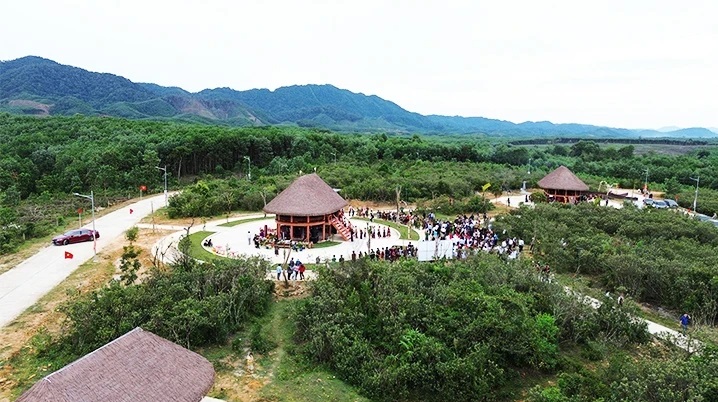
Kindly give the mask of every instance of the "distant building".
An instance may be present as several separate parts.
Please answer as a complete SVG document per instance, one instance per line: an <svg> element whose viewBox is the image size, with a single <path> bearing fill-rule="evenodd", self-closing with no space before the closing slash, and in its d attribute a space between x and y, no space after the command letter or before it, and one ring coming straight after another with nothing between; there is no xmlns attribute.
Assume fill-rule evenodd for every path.
<svg viewBox="0 0 718 402"><path fill-rule="evenodd" d="M265 212L275 214L275 219L277 226L277 236L282 240L293 240L316 243L328 239L333 233L333 227L345 240L349 240L350 233L348 228L344 225L341 218L342 210L348 203L343 198L315 173L299 177L289 186L264 207Z"/></svg>
<svg viewBox="0 0 718 402"><path fill-rule="evenodd" d="M200 402L213 385L215 372L211 363L206 359L198 354L140 328L137 328L45 377L20 396L17 402L74 402L87 401L110 402L144 401L163 402Z"/></svg>
<svg viewBox="0 0 718 402"><path fill-rule="evenodd" d="M553 201L565 203L572 202L583 195L588 192L589 188L587 185L565 166L561 166L538 181L539 187L543 189L549 201Z"/></svg>

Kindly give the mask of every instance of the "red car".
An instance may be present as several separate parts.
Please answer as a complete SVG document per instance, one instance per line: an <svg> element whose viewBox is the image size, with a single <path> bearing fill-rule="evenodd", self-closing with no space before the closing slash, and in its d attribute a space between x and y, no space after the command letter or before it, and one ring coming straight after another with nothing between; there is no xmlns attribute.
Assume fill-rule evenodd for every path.
<svg viewBox="0 0 718 402"><path fill-rule="evenodd" d="M71 243L75 243L89 241L93 241L93 232L94 234L94 238L100 238L100 233L96 231L90 229L86 229L82 228L82 229L71 230L67 232L52 239L53 245L66 245Z"/></svg>

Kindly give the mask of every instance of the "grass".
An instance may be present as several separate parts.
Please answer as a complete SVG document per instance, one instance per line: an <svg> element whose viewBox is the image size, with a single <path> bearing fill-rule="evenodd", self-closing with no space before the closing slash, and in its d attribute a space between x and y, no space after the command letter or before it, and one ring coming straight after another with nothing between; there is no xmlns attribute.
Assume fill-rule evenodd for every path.
<svg viewBox="0 0 718 402"><path fill-rule="evenodd" d="M268 313L246 326L245 330L235 335L226 345L207 348L198 351L212 363L217 374L214 386L207 396L224 399L229 402L250 400L273 401L311 401L324 400L340 402L368 401L351 386L336 378L331 372L306 364L298 354L293 338L295 327L290 315L296 304L302 302L298 299L284 299L272 304ZM247 368L245 358L252 344L256 346L259 341L271 346L267 353L261 354L254 350L255 368L253 374L244 373Z"/></svg>
<svg viewBox="0 0 718 402"><path fill-rule="evenodd" d="M388 226L396 230L400 233L400 239L407 240L420 240L420 234L411 228L408 238L407 235L407 225L398 225L394 222L375 218L373 222L376 223ZM352 218L356 219L369 222L371 220L367 218Z"/></svg>
<svg viewBox="0 0 718 402"><path fill-rule="evenodd" d="M273 218L273 215L270 215L270 216L241 219L229 222L224 223L217 226L228 227L233 227L241 224L250 222L263 220Z"/></svg>
<svg viewBox="0 0 718 402"><path fill-rule="evenodd" d="M335 246L341 244L341 242L333 241L322 241L324 242L317 243L313 245L313 248L326 248Z"/></svg>
<svg viewBox="0 0 718 402"><path fill-rule="evenodd" d="M264 330L268 331L278 346L274 353L275 359L273 363L274 380L262 389L260 395L267 400L278 401L314 401L321 400L342 402L343 401L368 401L351 386L338 379L329 371L307 365L296 353L293 338L295 330L290 314L295 305L301 301L297 299L286 299L274 304L269 314L270 318Z"/></svg>
<svg viewBox="0 0 718 402"><path fill-rule="evenodd" d="M190 243L189 251L189 255L193 258L204 261L209 261L213 259L221 258L225 258L212 253L205 250L202 245L202 241L209 236L216 232L204 231L199 231L189 235Z"/></svg>

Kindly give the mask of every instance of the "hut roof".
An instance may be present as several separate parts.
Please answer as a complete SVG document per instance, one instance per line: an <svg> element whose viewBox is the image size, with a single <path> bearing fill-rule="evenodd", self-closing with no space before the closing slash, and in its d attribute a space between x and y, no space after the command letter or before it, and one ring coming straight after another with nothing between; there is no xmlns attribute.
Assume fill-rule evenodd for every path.
<svg viewBox="0 0 718 402"><path fill-rule="evenodd" d="M214 381L214 370L212 364L203 357L172 342L139 328L135 329L40 380L22 395L17 402L68 402L91 401L114 402L146 401L169 402L199 402L211 387Z"/></svg>
<svg viewBox="0 0 718 402"><path fill-rule="evenodd" d="M540 180L537 185L544 189L565 190L582 191L587 191L590 189L587 185L565 166L560 166Z"/></svg>
<svg viewBox="0 0 718 402"><path fill-rule="evenodd" d="M343 208L348 203L343 198L320 178L317 174L313 173L299 177L283 191L265 206L264 211L269 213L298 216L319 216L333 213Z"/></svg>

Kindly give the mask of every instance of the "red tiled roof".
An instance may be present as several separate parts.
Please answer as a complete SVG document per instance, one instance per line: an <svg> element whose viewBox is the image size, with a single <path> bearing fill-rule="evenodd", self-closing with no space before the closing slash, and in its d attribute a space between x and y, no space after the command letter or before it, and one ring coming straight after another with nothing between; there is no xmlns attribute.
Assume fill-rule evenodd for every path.
<svg viewBox="0 0 718 402"><path fill-rule="evenodd" d="M584 191L588 191L589 187L565 166L560 166L540 180L538 182L539 187L546 189L563 190Z"/></svg>
<svg viewBox="0 0 718 402"><path fill-rule="evenodd" d="M345 200L315 173L302 176L298 178L288 187L267 204L263 211L268 213L297 216L318 216L330 214L336 212L348 204Z"/></svg>
<svg viewBox="0 0 718 402"><path fill-rule="evenodd" d="M210 362L198 354L140 328L135 329L44 378L35 384L20 397L16 402L78 402L83 401L116 402L146 401L161 402L199 402L212 386L214 381L214 369Z"/></svg>

